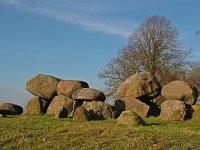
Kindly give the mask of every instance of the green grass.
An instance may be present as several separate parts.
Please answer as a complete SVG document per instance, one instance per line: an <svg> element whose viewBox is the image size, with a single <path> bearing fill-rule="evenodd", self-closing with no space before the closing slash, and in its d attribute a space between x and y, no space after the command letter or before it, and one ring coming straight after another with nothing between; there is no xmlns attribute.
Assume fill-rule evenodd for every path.
<svg viewBox="0 0 200 150"><path fill-rule="evenodd" d="M93 150L98 149L109 149L107 150L116 149L122 150L129 149L135 149L133 150L141 149L152 150L157 149L164 150L168 149L173 150L189 150L200 149L200 123L190 121L173 123L167 123L162 121L157 118L144 118L148 126L131 127L123 126L119 126L116 124L116 120L104 121L75 122L70 119L56 119L47 115L42 116L11 116L4 118L0 118L0 149L3 150L31 149L35 150L39 149L43 150L48 149L58 150L67 149L89 149Z"/></svg>

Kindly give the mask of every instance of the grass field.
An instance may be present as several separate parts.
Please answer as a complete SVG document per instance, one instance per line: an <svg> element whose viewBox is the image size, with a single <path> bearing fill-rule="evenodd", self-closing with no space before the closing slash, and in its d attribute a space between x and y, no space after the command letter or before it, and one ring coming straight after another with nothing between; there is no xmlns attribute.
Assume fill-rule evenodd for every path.
<svg viewBox="0 0 200 150"><path fill-rule="evenodd" d="M147 125L145 126L134 127L120 126L116 124L116 120L104 121L75 122L70 119L56 119L47 115L42 116L11 116L4 118L0 117L0 149L3 150L31 149L36 150L43 150L47 149L60 150L64 149L68 150L73 149L89 149L93 150L98 149L106 149L110 150L115 149L120 150L131 149L135 150L140 149L152 150L156 149L165 150L169 149L172 150L191 150L200 149L200 123L190 121L175 123L167 123L159 120L159 118L145 118Z"/></svg>

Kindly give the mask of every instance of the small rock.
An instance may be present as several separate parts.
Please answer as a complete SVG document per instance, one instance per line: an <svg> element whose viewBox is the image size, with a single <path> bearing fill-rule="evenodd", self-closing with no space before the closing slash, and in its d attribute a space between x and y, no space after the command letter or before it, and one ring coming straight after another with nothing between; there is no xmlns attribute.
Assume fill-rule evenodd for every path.
<svg viewBox="0 0 200 150"><path fill-rule="evenodd" d="M117 119L117 124L122 125L132 126L145 125L145 123L140 116L136 113L132 111L128 110L127 111L123 111L119 117Z"/></svg>
<svg viewBox="0 0 200 150"><path fill-rule="evenodd" d="M1 103L0 106L0 114L4 115L2 116L7 115L18 115L22 113L23 112L23 108L22 107L15 104L9 103Z"/></svg>

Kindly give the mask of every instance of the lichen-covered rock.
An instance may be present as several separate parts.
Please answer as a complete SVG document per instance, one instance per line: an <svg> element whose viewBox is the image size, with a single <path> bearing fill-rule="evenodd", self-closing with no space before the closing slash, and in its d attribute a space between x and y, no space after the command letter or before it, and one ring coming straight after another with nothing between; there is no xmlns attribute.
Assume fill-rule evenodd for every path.
<svg viewBox="0 0 200 150"><path fill-rule="evenodd" d="M109 119L113 119L115 118L114 113L112 109L111 105L110 105L107 103L99 101L94 101L90 102L84 102L82 106L85 108L86 108L90 115L90 119L93 120L100 120Z"/></svg>
<svg viewBox="0 0 200 150"><path fill-rule="evenodd" d="M47 110L47 114L55 116L57 118L65 118L72 115L73 108L74 102L75 101L65 96L61 95L55 97L54 98L51 102Z"/></svg>
<svg viewBox="0 0 200 150"><path fill-rule="evenodd" d="M163 86L161 93L161 94L165 99L166 100L178 100L182 101L186 104L191 105L195 104L198 96L198 92L196 88L188 83L189 82L181 81L173 81Z"/></svg>
<svg viewBox="0 0 200 150"><path fill-rule="evenodd" d="M76 121L89 121L90 119L90 117L88 112L83 106L79 106L81 107L78 107L75 111L73 115L73 120Z"/></svg>
<svg viewBox="0 0 200 150"><path fill-rule="evenodd" d="M81 100L82 102L82 100L87 101L105 101L106 97L105 97L104 93L103 93L100 91L96 89L88 88L83 88L81 89L80 89L73 93L72 98L77 100Z"/></svg>
<svg viewBox="0 0 200 150"><path fill-rule="evenodd" d="M48 106L48 103L42 98L38 96L35 96L31 98L28 102L25 108L24 107L23 115L31 114L32 115L40 115L45 114Z"/></svg>
<svg viewBox="0 0 200 150"><path fill-rule="evenodd" d="M142 100L150 100L159 95L160 93L160 87L158 82L154 76L153 76L148 72L144 71L144 72L137 73L131 76L122 83L117 90L117 94L118 98L123 100L125 97L129 97L136 98Z"/></svg>
<svg viewBox="0 0 200 150"><path fill-rule="evenodd" d="M161 109L160 118L161 118L166 121L184 121L186 113L186 106L183 101L175 100L168 100L164 102L161 105Z"/></svg>
<svg viewBox="0 0 200 150"><path fill-rule="evenodd" d="M122 125L132 126L145 125L145 123L143 119L136 113L132 111L128 110L127 111L123 111L119 117L117 119L117 124Z"/></svg>
<svg viewBox="0 0 200 150"><path fill-rule="evenodd" d="M58 95L62 95L66 96L70 98L72 98L72 94L76 91L82 88L89 88L89 87L88 83L84 82L85 81L71 80L63 80L59 82L57 86L57 91Z"/></svg>
<svg viewBox="0 0 200 150"><path fill-rule="evenodd" d="M57 95L57 84L59 83L60 79L54 77L49 75L39 74L35 76L28 81L27 80L26 86L26 90L33 94L33 95L42 97L44 99L49 102L53 99L53 97Z"/></svg>
<svg viewBox="0 0 200 150"><path fill-rule="evenodd" d="M2 114L2 116L7 115L18 115L22 113L23 112L23 108L22 107L15 104L9 103L1 103L0 106L0 114Z"/></svg>

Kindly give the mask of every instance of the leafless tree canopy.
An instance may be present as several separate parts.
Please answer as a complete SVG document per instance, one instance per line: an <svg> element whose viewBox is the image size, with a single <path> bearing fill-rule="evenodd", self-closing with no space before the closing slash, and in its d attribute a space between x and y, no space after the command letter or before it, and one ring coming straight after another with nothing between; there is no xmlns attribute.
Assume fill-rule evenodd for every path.
<svg viewBox="0 0 200 150"><path fill-rule="evenodd" d="M200 90L200 63L195 63L197 64L194 64L191 66L190 67L187 71L186 75L185 76L185 80L192 84L192 85L196 85L195 86L198 90L199 92Z"/></svg>
<svg viewBox="0 0 200 150"><path fill-rule="evenodd" d="M182 78L185 66L188 62L186 60L190 53L190 50L182 49L181 44L178 38L179 37L176 29L171 25L171 21L165 17L159 16L151 16L146 18L138 28L130 35L128 44L124 47L119 50L117 57L112 58L105 68L104 67L98 75L100 79L104 79L107 88L105 91L109 97L115 95L116 90L120 83L127 79L131 75L137 72L145 70L150 72L157 77L161 84L165 84L165 83L173 80Z"/></svg>

